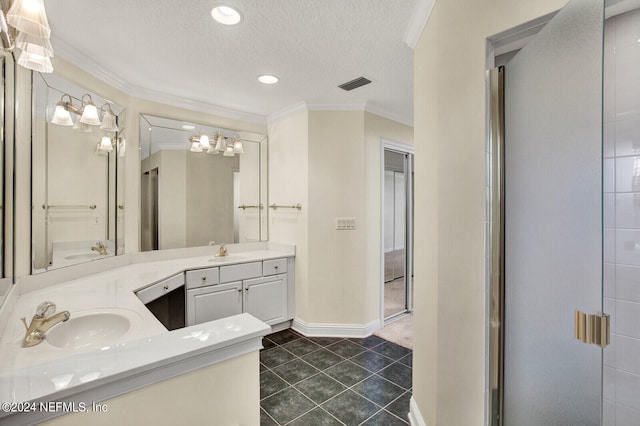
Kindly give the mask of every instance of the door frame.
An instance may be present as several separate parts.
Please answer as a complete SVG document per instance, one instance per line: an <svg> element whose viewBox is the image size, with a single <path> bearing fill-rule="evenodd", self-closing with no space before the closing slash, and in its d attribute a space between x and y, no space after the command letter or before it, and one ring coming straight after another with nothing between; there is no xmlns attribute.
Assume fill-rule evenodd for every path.
<svg viewBox="0 0 640 426"><path fill-rule="evenodd" d="M406 185L411 196L406 196L406 212L408 220L406 220L405 259L405 280L406 304L409 308L405 312L391 316L389 320L385 321L384 308L384 265L385 261L384 242L385 229L384 222L384 203L385 163L384 158L385 151L393 151L405 155L414 155L414 147L410 145L388 139L382 137L380 140L380 243L380 268L379 272L380 280L380 304L379 309L381 326L393 321L407 313L412 311L413 303L412 291L407 279L413 271L413 190L413 166L410 162L407 167L407 171L409 176L406 181Z"/></svg>

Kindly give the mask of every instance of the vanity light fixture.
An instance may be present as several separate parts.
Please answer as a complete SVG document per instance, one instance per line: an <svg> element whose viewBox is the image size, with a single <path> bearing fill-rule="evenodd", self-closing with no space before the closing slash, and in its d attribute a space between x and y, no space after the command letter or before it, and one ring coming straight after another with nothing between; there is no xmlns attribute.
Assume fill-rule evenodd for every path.
<svg viewBox="0 0 640 426"><path fill-rule="evenodd" d="M211 155L217 155L222 152L223 156L230 157L234 156L236 154L244 154L243 144L237 136L233 141L226 139L220 131L213 138L215 145L213 144L208 135L203 134L198 136L193 135L188 139L191 145L190 152L205 152Z"/></svg>
<svg viewBox="0 0 640 426"><path fill-rule="evenodd" d="M61 99L56 105L53 117L51 121L54 124L65 126L74 126L70 111L69 106L72 106L72 101L70 95L64 94ZM69 102L65 102L65 97L69 98Z"/></svg>
<svg viewBox="0 0 640 426"><path fill-rule="evenodd" d="M81 99L75 98L68 94L63 94L60 101L56 105L51 123L56 125L73 126L73 129L83 132L92 132L91 126L99 126L102 131L115 133L119 131L117 123L117 118L111 107L111 101L104 103L99 109L94 103L90 94L83 95ZM82 116L74 123L70 113ZM79 106L73 103L74 99L80 102ZM100 118L101 114L102 120Z"/></svg>
<svg viewBox="0 0 640 426"><path fill-rule="evenodd" d="M101 108L103 112L103 116L101 126L100 124L100 129L106 132L117 132L118 128L115 115L112 110L109 103L105 103Z"/></svg>
<svg viewBox="0 0 640 426"><path fill-rule="evenodd" d="M50 58L46 56L40 55L23 50L18 59L18 65L22 66L28 69L43 73L53 73L53 67Z"/></svg>
<svg viewBox="0 0 640 426"><path fill-rule="evenodd" d="M82 98L82 115L79 121L82 123L97 126L101 125L101 123L98 115L98 111L96 106L93 102L92 98L90 94L85 94ZM85 103L85 97L88 97L88 99Z"/></svg>
<svg viewBox="0 0 640 426"><path fill-rule="evenodd" d="M44 5L44 0L15 0L9 10L6 19L8 24L15 28L18 32L16 44L22 51L18 59L18 64L26 68L45 73L49 73L53 71L53 67L50 58L53 57L53 49L49 40L51 32ZM0 22L0 31L2 26Z"/></svg>
<svg viewBox="0 0 640 426"><path fill-rule="evenodd" d="M19 48L23 51L48 57L53 57L54 53L53 48L49 39L44 38L40 38L27 33L22 32L17 35L15 42L15 46Z"/></svg>
<svg viewBox="0 0 640 426"><path fill-rule="evenodd" d="M112 140L110 136L106 135L102 137L100 144L100 149L105 152L112 152L113 150L113 145Z"/></svg>
<svg viewBox="0 0 640 426"><path fill-rule="evenodd" d="M7 22L19 31L33 35L40 38L50 38L51 31L45 11L44 0L15 0L7 13Z"/></svg>
<svg viewBox="0 0 640 426"><path fill-rule="evenodd" d="M273 75L266 74L258 76L258 80L262 83L264 84L271 85L277 83L279 80L279 78Z"/></svg>
<svg viewBox="0 0 640 426"><path fill-rule="evenodd" d="M242 18L242 15L238 9L234 7L230 6L226 4L219 4L212 9L211 14L214 19L218 22L225 25L235 25L241 22Z"/></svg>
<svg viewBox="0 0 640 426"><path fill-rule="evenodd" d="M200 136L199 145L202 150L206 149L207 150L209 149L211 145L210 144L209 137L205 134L203 134Z"/></svg>
<svg viewBox="0 0 640 426"><path fill-rule="evenodd" d="M85 133L88 133L92 131L92 129L88 124L84 123L83 124L80 120L76 120L76 121L72 128L74 130Z"/></svg>
<svg viewBox="0 0 640 426"><path fill-rule="evenodd" d="M244 154L243 144L242 143L239 139L240 138L235 138L234 142L233 143L233 152L236 154Z"/></svg>
<svg viewBox="0 0 640 426"><path fill-rule="evenodd" d="M227 145L224 151L223 156L227 157L231 157L235 156L234 149L232 145Z"/></svg>
<svg viewBox="0 0 640 426"><path fill-rule="evenodd" d="M216 139L216 143L215 148L216 152L221 152L225 150L225 139L222 133L218 133Z"/></svg>
<svg viewBox="0 0 640 426"><path fill-rule="evenodd" d="M120 158L125 156L126 146L126 142L125 138L120 138L118 141L117 147Z"/></svg>

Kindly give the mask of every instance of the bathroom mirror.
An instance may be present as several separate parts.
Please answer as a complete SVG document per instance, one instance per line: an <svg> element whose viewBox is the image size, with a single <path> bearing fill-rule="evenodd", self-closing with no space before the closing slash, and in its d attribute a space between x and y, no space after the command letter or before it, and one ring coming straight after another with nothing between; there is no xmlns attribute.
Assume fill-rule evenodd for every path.
<svg viewBox="0 0 640 426"><path fill-rule="evenodd" d="M34 273L104 258L123 252L122 235L123 220L122 189L118 190L118 174L122 169L120 159L125 147L122 120L125 114L122 108L82 87L78 86L55 74L42 74L34 72L32 84L33 109L32 122L32 269Z"/></svg>
<svg viewBox="0 0 640 426"><path fill-rule="evenodd" d="M141 182L141 251L202 246L213 244L264 241L268 240L267 214L267 136L239 130L222 128L207 124L180 121L141 113L140 118Z"/></svg>

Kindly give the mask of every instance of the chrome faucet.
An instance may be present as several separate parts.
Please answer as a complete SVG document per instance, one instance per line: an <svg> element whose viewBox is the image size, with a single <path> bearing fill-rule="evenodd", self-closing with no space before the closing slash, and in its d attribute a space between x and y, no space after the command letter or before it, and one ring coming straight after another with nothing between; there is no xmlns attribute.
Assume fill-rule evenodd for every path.
<svg viewBox="0 0 640 426"><path fill-rule="evenodd" d="M99 253L99 255L107 255L107 249L105 245L100 241L99 240L96 244L96 246L92 246L90 250L95 251Z"/></svg>
<svg viewBox="0 0 640 426"><path fill-rule="evenodd" d="M227 256L228 252L227 253L226 243L221 243L218 252L216 255L216 256L221 257Z"/></svg>
<svg viewBox="0 0 640 426"><path fill-rule="evenodd" d="M38 305L35 316L31 319L31 323L28 327L24 317L21 319L26 329L26 333L22 343L22 347L29 347L39 344L44 338L46 333L50 328L59 323L68 320L70 316L70 314L67 310L54 315L56 308L55 304L51 302L46 301Z"/></svg>

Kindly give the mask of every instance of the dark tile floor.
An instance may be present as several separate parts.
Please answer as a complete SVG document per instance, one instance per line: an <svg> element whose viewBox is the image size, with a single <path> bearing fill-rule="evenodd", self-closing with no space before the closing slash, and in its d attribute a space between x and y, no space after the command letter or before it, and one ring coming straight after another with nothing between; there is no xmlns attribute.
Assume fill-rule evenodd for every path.
<svg viewBox="0 0 640 426"><path fill-rule="evenodd" d="M362 425L407 425L412 385L412 351L372 335L364 339L349 338L305 337L291 330L285 330L268 336L263 341L264 348L260 353L260 376L261 426L280 425L305 426Z"/></svg>

